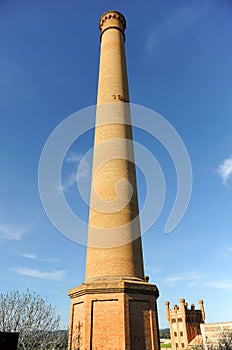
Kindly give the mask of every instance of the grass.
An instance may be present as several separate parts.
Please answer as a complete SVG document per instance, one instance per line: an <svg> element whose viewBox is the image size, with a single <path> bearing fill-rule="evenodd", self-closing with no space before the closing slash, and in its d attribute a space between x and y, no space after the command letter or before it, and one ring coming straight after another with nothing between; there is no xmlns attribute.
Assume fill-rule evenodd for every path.
<svg viewBox="0 0 232 350"><path fill-rule="evenodd" d="M164 348L171 348L171 344L170 343L166 344L163 343L159 345L161 346L159 347Z"/></svg>

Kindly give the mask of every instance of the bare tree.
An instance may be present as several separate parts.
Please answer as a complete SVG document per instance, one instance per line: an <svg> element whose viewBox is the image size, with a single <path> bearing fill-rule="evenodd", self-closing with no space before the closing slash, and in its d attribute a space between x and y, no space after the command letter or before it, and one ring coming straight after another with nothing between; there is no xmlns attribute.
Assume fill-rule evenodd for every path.
<svg viewBox="0 0 232 350"><path fill-rule="evenodd" d="M17 291L9 293L0 294L0 330L3 332L19 332L18 350L67 350L67 331L59 331L60 316L56 314L55 308L52 305L35 293L31 293L28 289L25 293L20 293Z"/></svg>
<svg viewBox="0 0 232 350"><path fill-rule="evenodd" d="M225 331L221 333L219 333L217 338L216 338L212 341L208 341L204 344L205 343L202 343L198 345L191 346L190 350L232 350L232 331Z"/></svg>
<svg viewBox="0 0 232 350"><path fill-rule="evenodd" d="M228 332L223 332L221 336L219 337L217 347L218 350L232 350L232 332L230 331Z"/></svg>

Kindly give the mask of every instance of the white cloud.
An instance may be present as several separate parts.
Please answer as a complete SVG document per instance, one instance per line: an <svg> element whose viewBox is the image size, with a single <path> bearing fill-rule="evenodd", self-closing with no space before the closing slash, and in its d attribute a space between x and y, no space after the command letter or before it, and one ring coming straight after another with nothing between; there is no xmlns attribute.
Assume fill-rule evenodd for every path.
<svg viewBox="0 0 232 350"><path fill-rule="evenodd" d="M232 254L232 247L228 246L226 246L226 251L230 254Z"/></svg>
<svg viewBox="0 0 232 350"><path fill-rule="evenodd" d="M22 256L27 258L36 260L37 259L36 255L32 254L22 254Z"/></svg>
<svg viewBox="0 0 232 350"><path fill-rule="evenodd" d="M210 286L214 288L223 289L227 289L232 290L232 280L223 280L219 281L210 281L205 283L205 285Z"/></svg>
<svg viewBox="0 0 232 350"><path fill-rule="evenodd" d="M83 179L89 179L90 177L91 171L90 166L87 160L83 159L83 155L78 153L70 152L70 154L66 157L65 161L68 163L73 163L75 169L62 181L62 185L60 189L61 190L65 192L69 191L71 187L73 187L76 183L77 185L77 181L81 181Z"/></svg>
<svg viewBox="0 0 232 350"><path fill-rule="evenodd" d="M64 192L68 192L70 188L74 186L77 182L77 176L76 172L73 172L67 176L62 182L62 184L61 188L59 188L60 190Z"/></svg>
<svg viewBox="0 0 232 350"><path fill-rule="evenodd" d="M232 155L231 157L226 159L218 166L217 171L220 176L221 176L223 183L223 184L227 184L228 180L232 177Z"/></svg>
<svg viewBox="0 0 232 350"><path fill-rule="evenodd" d="M149 274L154 275L158 274L161 270L161 268L156 266L154 267L155 266L151 266L147 265L146 268L146 269L148 273Z"/></svg>
<svg viewBox="0 0 232 350"><path fill-rule="evenodd" d="M147 49L152 54L156 48L157 51L157 46L178 34L180 32L184 31L187 27L192 26L199 17L205 12L208 7L208 2L205 2L205 6L197 9L189 7L183 7L178 9L172 14L168 17L166 21L165 21L153 30L148 36L146 45Z"/></svg>
<svg viewBox="0 0 232 350"><path fill-rule="evenodd" d="M83 160L83 162L82 160L78 169L77 178L79 180L86 178L90 176L90 167L87 161L85 160Z"/></svg>
<svg viewBox="0 0 232 350"><path fill-rule="evenodd" d="M167 284L171 286L175 286L177 282L181 281L185 278L182 276L171 276L164 279L164 280L166 283Z"/></svg>
<svg viewBox="0 0 232 350"><path fill-rule="evenodd" d="M219 256L222 256L226 258L232 255L232 247L228 245L224 245L218 252Z"/></svg>
<svg viewBox="0 0 232 350"><path fill-rule="evenodd" d="M81 160L83 156L81 156L83 155L79 153L77 154L73 152L70 152L68 156L65 159L65 161L71 163L69 162L79 163Z"/></svg>
<svg viewBox="0 0 232 350"><path fill-rule="evenodd" d="M15 270L17 273L23 275L38 278L44 279L55 280L59 281L64 279L65 275L65 271L63 270L56 270L48 272L49 271L44 272L34 269L27 268L21 267L17 267Z"/></svg>
<svg viewBox="0 0 232 350"><path fill-rule="evenodd" d="M52 262L57 263L61 261L61 260L53 258L46 258L38 257L38 256L34 254L29 254L26 253L22 254L22 256L29 259L41 261L46 262Z"/></svg>
<svg viewBox="0 0 232 350"><path fill-rule="evenodd" d="M170 276L164 279L164 282L170 286L174 286L178 284L181 281L185 282L189 286L191 286L199 282L202 278L206 277L204 275L196 271L193 271L189 272L181 273L179 274Z"/></svg>
<svg viewBox="0 0 232 350"><path fill-rule="evenodd" d="M204 274L200 273L197 271L193 271L188 273L187 272L174 275L168 277L164 279L164 282L168 285L172 287L185 284L186 287L191 287L195 285L200 286L208 286L219 289L223 289L232 290L232 280L230 279L218 280L210 280L210 278Z"/></svg>
<svg viewBox="0 0 232 350"><path fill-rule="evenodd" d="M9 240L15 240L20 241L22 239L23 231L24 230L20 230L0 223L0 239Z"/></svg>

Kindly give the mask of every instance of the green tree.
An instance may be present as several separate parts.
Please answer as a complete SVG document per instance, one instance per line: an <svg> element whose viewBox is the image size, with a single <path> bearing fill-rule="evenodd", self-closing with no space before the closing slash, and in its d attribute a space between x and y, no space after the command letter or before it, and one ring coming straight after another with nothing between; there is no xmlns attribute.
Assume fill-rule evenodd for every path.
<svg viewBox="0 0 232 350"><path fill-rule="evenodd" d="M0 331L5 332L19 332L18 350L66 350L68 339L67 331L60 331L60 315L57 315L54 307L49 303L38 295L27 290L24 294L17 291L9 293L5 293L0 294Z"/></svg>
<svg viewBox="0 0 232 350"><path fill-rule="evenodd" d="M161 329L159 330L160 338L166 339L170 339L171 335L170 337L170 329L168 328L163 328L165 329Z"/></svg>

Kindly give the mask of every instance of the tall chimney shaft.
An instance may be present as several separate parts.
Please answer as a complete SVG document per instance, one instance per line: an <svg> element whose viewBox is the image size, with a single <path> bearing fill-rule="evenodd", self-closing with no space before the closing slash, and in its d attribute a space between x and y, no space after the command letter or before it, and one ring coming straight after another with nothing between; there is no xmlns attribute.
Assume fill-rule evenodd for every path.
<svg viewBox="0 0 232 350"><path fill-rule="evenodd" d="M100 64L98 86L96 120L93 158L92 181L89 218L88 245L86 263L86 282L110 278L131 279L144 280L144 274L138 204L135 166L130 113L129 100L128 84L124 44L125 38L124 32L126 25L125 17L116 11L109 11L100 17L101 43Z"/></svg>
<svg viewBox="0 0 232 350"><path fill-rule="evenodd" d="M118 11L110 11L102 15L100 20L101 40L101 47L97 102L94 146L89 218L88 242L86 262L86 271L85 282L69 291L69 295L71 299L69 341L69 350L81 349L160 350L157 305L156 301L159 295L156 285L149 283L148 278L144 278L142 250L134 159L134 154L131 123L127 74L124 44L125 39L124 32L126 25L125 19Z"/></svg>

